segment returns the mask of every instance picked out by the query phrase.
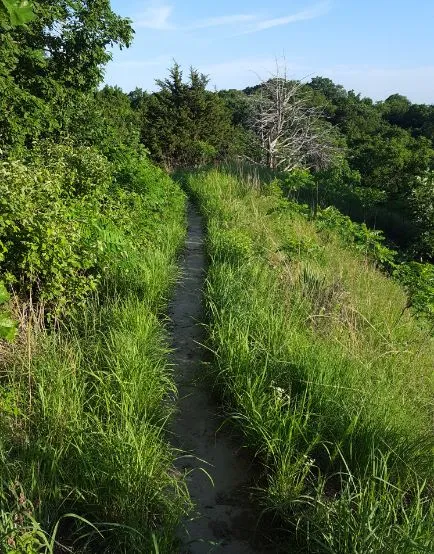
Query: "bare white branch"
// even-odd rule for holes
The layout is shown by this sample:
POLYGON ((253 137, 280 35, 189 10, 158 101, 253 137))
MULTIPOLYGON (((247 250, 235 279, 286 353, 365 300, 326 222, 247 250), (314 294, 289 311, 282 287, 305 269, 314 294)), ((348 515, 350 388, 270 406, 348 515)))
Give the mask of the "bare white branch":
POLYGON ((260 141, 263 157, 262 162, 270 168, 288 171, 296 167, 307 167, 313 169, 322 169, 330 165, 338 150, 329 127, 325 123, 321 109, 309 105, 303 93, 303 84, 299 81, 290 81, 287 77, 286 66, 282 70, 277 63, 276 72, 270 79, 261 82, 259 93, 253 97, 254 104, 252 126, 260 141))

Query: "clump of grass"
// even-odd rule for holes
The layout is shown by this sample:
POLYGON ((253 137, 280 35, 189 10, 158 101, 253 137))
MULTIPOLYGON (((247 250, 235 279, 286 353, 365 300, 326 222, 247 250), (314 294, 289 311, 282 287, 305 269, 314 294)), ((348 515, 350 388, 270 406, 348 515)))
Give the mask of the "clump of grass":
POLYGON ((22 308, 21 332, 18 342, 5 348, 0 367, 0 473, 0 501, 4 524, 0 523, 0 549, 7 552, 27 541, 31 552, 47 552, 47 544, 63 545, 72 551, 137 552, 172 552, 176 549, 174 535, 175 528, 190 506, 185 482, 173 469, 176 452, 169 446, 165 432, 167 423, 172 413, 176 391, 168 358, 167 339, 162 311, 177 274, 176 255, 185 233, 184 195, 173 184, 170 198, 164 199, 164 210, 146 210, 146 195, 140 200, 144 210, 136 212, 135 236, 113 227, 109 242, 116 246, 106 252, 104 278, 99 291, 72 317, 46 329, 43 311, 22 308), (25 500, 31 507, 23 518, 17 520, 16 500, 11 491, 18 482, 25 500))
POLYGON ((246 444, 257 451, 269 483, 263 494, 264 507, 281 517, 302 551, 365 554, 369 552, 428 552, 434 549, 431 527, 433 511, 432 367, 434 359, 434 343, 423 323, 414 320, 406 308, 406 296, 401 287, 378 271, 368 257, 349 249, 337 233, 323 232, 292 205, 284 201, 276 192, 227 173, 213 171, 190 176, 187 183, 206 217, 210 263, 206 294, 209 322, 209 345, 214 353, 213 375, 227 409, 243 430, 246 444))

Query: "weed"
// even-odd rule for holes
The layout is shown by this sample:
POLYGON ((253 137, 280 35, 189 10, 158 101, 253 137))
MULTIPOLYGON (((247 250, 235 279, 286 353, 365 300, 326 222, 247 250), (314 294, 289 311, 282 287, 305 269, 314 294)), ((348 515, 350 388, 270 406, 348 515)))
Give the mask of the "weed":
POLYGON ((289 202, 284 208, 281 197, 269 187, 251 186, 251 180, 225 172, 210 171, 189 176, 187 183, 207 220, 210 264, 206 288, 209 346, 214 355, 211 373, 227 409, 244 434, 246 445, 255 450, 262 462, 268 483, 261 496, 265 508, 279 516, 301 552, 365 554, 371 552, 400 553, 430 552, 434 547, 431 529, 433 510, 432 372, 434 348, 427 324, 414 320, 406 310, 407 296, 398 284, 377 270, 362 226, 359 249, 346 236, 349 222, 343 219, 344 234, 334 224, 325 231, 324 218, 311 221, 309 213, 289 202), (233 256, 232 236, 240 234, 250 239, 249 256, 233 256))

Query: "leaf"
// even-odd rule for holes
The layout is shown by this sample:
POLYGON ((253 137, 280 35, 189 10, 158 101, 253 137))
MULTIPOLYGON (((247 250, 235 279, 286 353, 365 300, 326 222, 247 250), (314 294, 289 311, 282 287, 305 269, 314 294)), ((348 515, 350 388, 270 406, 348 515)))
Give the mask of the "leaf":
POLYGON ((10 297, 8 292, 3 282, 1 280, 0 283, 0 305, 8 301, 10 297))
POLYGON ((0 314, 0 338, 12 342, 16 336, 17 330, 17 323, 5 314, 0 314))
POLYGON ((9 22, 12 26, 16 26, 25 24, 31 21, 35 18, 31 3, 27 0, 0 0, 7 12, 9 17, 9 22))

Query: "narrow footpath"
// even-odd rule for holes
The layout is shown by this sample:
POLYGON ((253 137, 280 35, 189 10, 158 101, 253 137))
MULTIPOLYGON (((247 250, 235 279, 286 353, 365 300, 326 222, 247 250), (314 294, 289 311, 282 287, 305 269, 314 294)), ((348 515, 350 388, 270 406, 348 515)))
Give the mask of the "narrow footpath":
POLYGON ((244 554, 266 551, 254 547, 258 515, 251 503, 250 497, 252 469, 250 461, 226 428, 221 429, 222 421, 203 375, 204 350, 200 345, 203 341, 204 332, 200 322, 202 315, 202 293, 205 275, 205 254, 204 250, 202 220, 191 203, 188 208, 188 235, 182 265, 182 276, 177 286, 170 310, 174 351, 172 361, 175 367, 175 379, 179 392, 178 413, 172 426, 173 437, 172 444, 186 453, 177 463, 179 471, 188 472, 188 488, 195 507, 192 519, 184 522, 179 532, 183 554, 223 553, 244 554))

